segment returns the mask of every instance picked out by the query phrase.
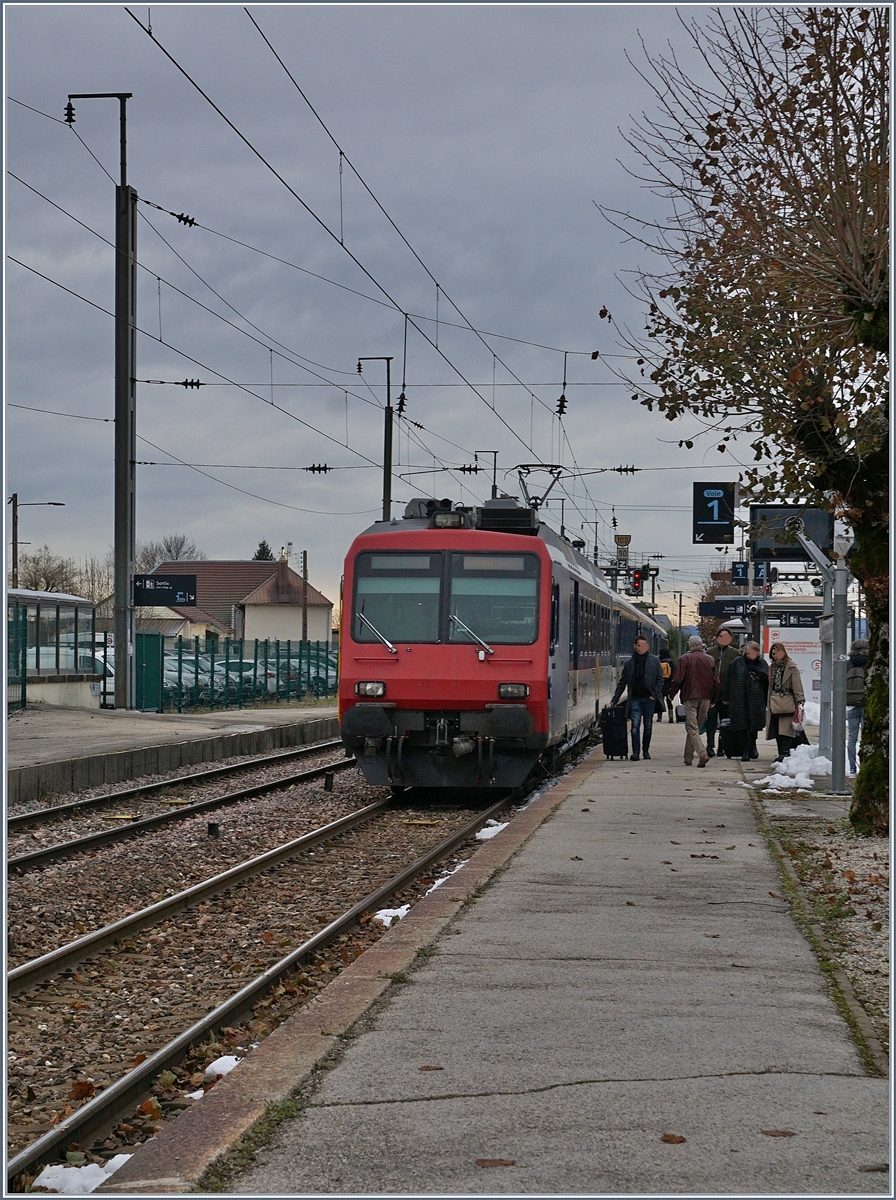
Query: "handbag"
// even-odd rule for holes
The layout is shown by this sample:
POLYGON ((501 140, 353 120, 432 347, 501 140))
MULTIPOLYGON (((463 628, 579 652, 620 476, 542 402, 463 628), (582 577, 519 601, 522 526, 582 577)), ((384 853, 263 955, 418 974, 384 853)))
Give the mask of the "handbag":
POLYGON ((772 691, 770 697, 770 712, 774 715, 789 715, 794 714, 796 707, 796 702, 793 692, 780 693, 772 691))

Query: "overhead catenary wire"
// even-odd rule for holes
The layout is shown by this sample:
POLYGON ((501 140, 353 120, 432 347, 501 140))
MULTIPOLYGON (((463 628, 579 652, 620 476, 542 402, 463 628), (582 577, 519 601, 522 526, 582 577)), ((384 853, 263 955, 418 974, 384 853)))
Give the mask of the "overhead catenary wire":
MULTIPOLYGON (((125 11, 159 48, 172 64, 218 114, 246 146, 288 191, 321 229, 339 245, 364 275, 400 312, 405 312, 388 290, 364 265, 349 247, 343 245, 336 234, 323 219, 288 182, 276 168, 222 110, 219 106, 177 60, 147 28, 129 8, 125 7, 125 11)), ((481 401, 491 408, 484 396, 472 385, 463 372, 434 342, 416 322, 409 317, 414 328, 481 401)), ((492 412, 511 434, 534 455, 534 450, 516 430, 495 408, 492 412)), ((543 401, 532 392, 501 359, 503 367, 544 407, 548 408, 543 401)), ((466 320, 462 310, 446 295, 446 297, 461 317, 466 320)), ((421 265, 435 284, 435 278, 421 260, 421 265)), ((363 184, 362 180, 346 155, 345 160, 363 184)), ((481 339, 491 353, 492 349, 485 340, 481 339)), ((476 332, 471 323, 466 322, 471 331, 476 332)), ((394 224, 383 208, 384 215, 394 224)), ((408 243, 412 253, 416 254, 408 243)), ((374 196, 375 202, 381 207, 374 196)))
MULTIPOLYGON (((214 316, 235 330, 268 350, 270 355, 275 352, 264 342, 245 330, 241 329, 226 317, 205 305, 199 300, 185 292, 170 281, 165 279, 166 286, 172 288, 175 292, 196 305, 203 310, 214 316)), ((80 226, 89 232, 109 246, 114 248, 113 242, 111 242, 100 233, 89 226, 60 205, 35 188, 13 172, 11 171, 8 173, 18 182, 32 192, 80 226)), ((173 251, 189 270, 215 294, 222 302, 226 304, 239 316, 244 319, 239 311, 227 301, 210 285, 202 277, 177 251, 173 251)), ((367 404, 372 404, 378 407, 382 407, 366 378, 364 382, 371 394, 372 400, 354 391, 349 391, 349 389, 341 388, 347 397, 350 393, 354 398, 358 399, 367 404)), ((251 391, 251 387, 268 387, 268 383, 262 384, 256 384, 248 385, 229 380, 222 376, 220 377, 225 381, 219 384, 203 384, 203 386, 220 386, 235 387, 241 390, 250 391, 251 394, 255 395, 257 394, 251 391)), ((297 365, 311 374, 316 375, 317 379, 323 381, 312 386, 320 386, 335 387, 339 386, 309 368, 300 362, 296 362, 291 358, 287 361, 293 361, 293 365, 297 365)), ((431 430, 424 430, 423 426, 417 423, 418 427, 433 436, 445 441, 451 445, 465 453, 468 453, 464 447, 459 446, 450 439, 445 438, 431 430)), ((137 263, 144 270, 158 280, 160 277, 154 274, 151 268, 142 263, 137 263)), ((84 299, 70 289, 66 289, 56 281, 45 276, 48 280, 67 290, 79 298, 84 299)), ((415 439, 420 444, 422 448, 430 452, 428 447, 415 435, 415 439)), ((156 233, 158 232, 150 221, 144 215, 144 219, 156 233)), ((161 234, 159 234, 161 240, 173 250, 173 248, 161 234)), ((254 326, 263 336, 267 337, 264 331, 257 326, 254 326)), ((169 344, 164 342, 160 334, 158 341, 162 344, 168 346, 169 344)), ((348 447, 348 434, 344 444, 348 447)), ((267 403, 264 397, 258 396, 257 398, 263 399, 267 403)), ((275 403, 272 407, 279 408, 275 403)), ((297 359, 303 356, 296 355, 297 359)), ((286 357, 286 355, 281 355, 281 357, 286 357)), ((181 350, 176 352, 183 353, 181 350)), ((104 311, 108 313, 108 310, 102 310, 104 311)), ((285 346, 282 349, 287 350, 285 346)), ((289 410, 280 410, 286 412, 289 410)), ((312 429, 315 427, 309 425, 312 429)), ((280 342, 276 344, 282 345, 280 342)), ((287 353, 295 353, 290 351, 287 353)), ((304 422, 307 426, 308 422, 304 422)), ((270 339, 275 341, 277 339, 270 339)), ((440 458, 438 461, 442 461, 440 458)))
MULTIPOLYGON (((258 393, 237 383, 210 366, 165 340, 162 345, 185 358, 197 366, 214 374, 219 378, 278 411, 334 444, 343 446, 342 442, 314 426, 300 417, 279 405, 273 403, 258 393)), ((13 262, 115 320, 115 314, 97 303, 83 296, 71 289, 11 255, 7 255, 9 261, 13 262)), ((349 451, 373 465, 379 465, 362 452, 350 446, 345 446, 349 451)), ((155 336, 137 326, 137 332, 157 342, 155 336)))

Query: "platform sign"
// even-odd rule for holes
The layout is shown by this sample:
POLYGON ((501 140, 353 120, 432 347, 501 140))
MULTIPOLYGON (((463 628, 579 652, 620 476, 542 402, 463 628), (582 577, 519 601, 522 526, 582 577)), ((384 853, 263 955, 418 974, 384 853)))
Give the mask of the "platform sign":
POLYGON ((193 575, 134 575, 133 603, 137 605, 167 607, 165 606, 195 606, 197 599, 197 576, 193 575))
POLYGON ((748 611, 748 607, 756 602, 756 598, 744 597, 726 598, 713 601, 700 602, 698 606, 698 615, 702 617, 723 618, 731 618, 742 616, 748 611))
POLYGON ((749 564, 744 561, 737 561, 732 564, 731 573, 731 583, 736 586, 748 586, 749 580, 749 564))
POLYGON ((734 540, 734 517, 737 500, 736 493, 737 485, 731 481, 720 483, 693 483, 693 544, 708 545, 732 544, 734 540))
POLYGON ((802 521, 804 534, 826 553, 833 550, 834 522, 833 513, 817 508, 769 504, 771 505, 750 505, 751 551, 753 560, 778 561, 807 561, 807 555, 787 527, 788 522, 798 518, 802 521))
POLYGON ((817 613, 791 612, 784 612, 780 614, 780 628, 818 628, 820 624, 821 614, 817 613))

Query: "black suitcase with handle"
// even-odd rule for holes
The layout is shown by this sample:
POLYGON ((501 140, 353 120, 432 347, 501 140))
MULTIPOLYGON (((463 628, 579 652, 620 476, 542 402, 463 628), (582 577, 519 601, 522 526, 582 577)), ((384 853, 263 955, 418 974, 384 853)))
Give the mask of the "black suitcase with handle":
POLYGON ((625 712, 625 705, 606 706, 600 715, 599 724, 602 745, 605 755, 609 759, 619 758, 628 759, 628 745, 627 722, 625 712))

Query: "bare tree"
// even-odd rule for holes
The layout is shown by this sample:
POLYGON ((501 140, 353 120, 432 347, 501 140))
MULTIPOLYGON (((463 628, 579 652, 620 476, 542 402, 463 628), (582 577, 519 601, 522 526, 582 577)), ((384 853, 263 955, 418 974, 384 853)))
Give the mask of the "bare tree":
POLYGON ((78 594, 96 603, 109 597, 114 590, 114 568, 112 551, 108 551, 105 556, 88 555, 77 566, 78 581, 77 586, 78 594))
POLYGON ((850 816, 857 829, 882 832, 888 828, 889 456, 888 452, 889 172, 889 12, 888 8, 756 8, 716 11, 705 23, 681 22, 701 65, 687 70, 676 55, 648 57, 642 76, 653 86, 659 112, 636 123, 627 139, 640 161, 639 178, 671 204, 666 221, 647 221, 606 209, 609 220, 661 256, 661 270, 637 273, 633 290, 647 305, 647 338, 623 333, 635 365, 624 377, 633 385, 633 398, 671 419, 694 414, 722 454, 748 439, 753 461, 742 466, 741 480, 754 498, 807 502, 830 508, 851 525, 856 543, 850 566, 866 594, 870 639, 863 761, 850 816))
POLYGON ((79 572, 74 559, 61 556, 53 553, 45 544, 32 553, 21 553, 19 557, 18 572, 19 587, 30 590, 76 594, 79 582, 79 572))
POLYGON ((188 535, 181 533, 174 533, 165 536, 157 541, 138 542, 136 552, 135 562, 137 574, 149 574, 159 563, 166 561, 206 561, 207 556, 188 535))

